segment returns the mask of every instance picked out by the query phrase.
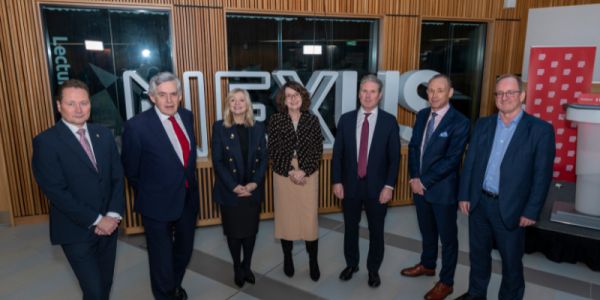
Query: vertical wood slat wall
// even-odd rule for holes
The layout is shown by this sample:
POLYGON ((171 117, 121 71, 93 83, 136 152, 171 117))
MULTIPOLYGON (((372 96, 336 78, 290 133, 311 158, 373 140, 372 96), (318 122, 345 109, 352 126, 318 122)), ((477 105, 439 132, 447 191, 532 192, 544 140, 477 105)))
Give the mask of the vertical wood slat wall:
MULTIPOLYGON (((207 99, 214 96, 214 71, 227 69, 226 25, 225 12, 236 12, 377 18, 381 21, 379 67, 383 70, 398 70, 402 72, 419 68, 420 23, 424 20, 439 19, 483 21, 489 23, 484 82, 484 95, 481 100, 481 114, 486 115, 494 111, 491 90, 495 76, 507 72, 520 72, 528 7, 537 7, 598 3, 598 0, 517 0, 517 8, 503 10, 502 1, 488 0, 231 0, 1 0, 0 5, 0 209, 9 209, 15 224, 47 219, 48 204, 31 176, 31 137, 53 125, 53 114, 41 23, 39 3, 47 3, 128 7, 167 7, 172 9, 175 69, 178 76, 188 70, 199 70, 205 73, 207 99)), ((328 178, 330 171, 329 157, 325 154, 321 168, 321 211, 338 211, 338 203, 331 193, 328 178)), ((410 203, 410 195, 405 184, 407 180, 405 155, 404 154, 394 203, 410 203)), ((199 175, 206 199, 210 199, 210 186, 214 178, 208 161, 198 161, 199 175)), ((203 204, 204 211, 199 224, 210 224, 218 221, 218 211, 209 200, 203 204)), ((414 114, 399 107, 398 119, 401 124, 410 125, 414 122, 414 114)), ((135 230, 139 225, 139 219, 129 211, 126 227, 135 230)), ((214 105, 209 101, 207 111, 209 124, 213 121, 214 105)), ((272 202, 266 201, 263 216, 269 217, 272 210, 272 202)), ((193 113, 198 113, 198 106, 192 102, 193 113)), ((193 98, 198 94, 192 84, 193 98)))

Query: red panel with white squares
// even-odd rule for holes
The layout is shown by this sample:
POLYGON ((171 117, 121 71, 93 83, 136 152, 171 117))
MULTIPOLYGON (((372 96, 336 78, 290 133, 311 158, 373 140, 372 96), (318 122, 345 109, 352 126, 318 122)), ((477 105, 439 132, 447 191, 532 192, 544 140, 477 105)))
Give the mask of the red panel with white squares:
POLYGON ((576 178, 575 170, 577 137, 576 124, 565 119, 566 113, 565 103, 576 103, 579 96, 584 93, 588 93, 591 89, 595 54, 595 47, 532 47, 530 54, 526 107, 527 112, 550 123, 554 126, 556 138, 556 154, 554 164, 553 179, 575 182, 576 178))

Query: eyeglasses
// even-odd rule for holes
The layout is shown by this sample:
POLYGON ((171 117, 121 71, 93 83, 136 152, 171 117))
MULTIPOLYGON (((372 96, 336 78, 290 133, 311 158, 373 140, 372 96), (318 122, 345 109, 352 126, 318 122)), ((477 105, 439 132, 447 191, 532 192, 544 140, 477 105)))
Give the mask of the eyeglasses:
POLYGON ((496 99, 503 99, 505 95, 509 98, 513 98, 520 94, 522 92, 518 90, 512 90, 514 91, 499 92, 495 92, 493 93, 496 99))

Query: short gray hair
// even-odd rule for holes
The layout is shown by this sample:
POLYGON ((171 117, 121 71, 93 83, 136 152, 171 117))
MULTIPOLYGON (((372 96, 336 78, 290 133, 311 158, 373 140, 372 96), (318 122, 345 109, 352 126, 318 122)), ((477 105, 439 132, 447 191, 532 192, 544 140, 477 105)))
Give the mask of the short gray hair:
POLYGON ((496 79, 496 85, 501 81, 505 79, 511 78, 515 80, 516 81, 518 85, 519 91, 523 92, 524 90, 524 84, 521 78, 521 77, 518 76, 513 74, 503 74, 496 79))
POLYGON ((376 75, 372 74, 367 74, 361 78, 359 87, 362 87, 363 84, 367 82, 373 82, 377 84, 378 86, 378 91, 381 93, 383 87, 383 83, 376 75))
POLYGON ((155 95, 156 90, 159 85, 166 82, 174 81, 176 84, 178 94, 182 95, 181 94, 181 82, 177 76, 176 77, 173 73, 167 72, 161 72, 151 78, 149 83, 148 94, 151 95, 155 95))

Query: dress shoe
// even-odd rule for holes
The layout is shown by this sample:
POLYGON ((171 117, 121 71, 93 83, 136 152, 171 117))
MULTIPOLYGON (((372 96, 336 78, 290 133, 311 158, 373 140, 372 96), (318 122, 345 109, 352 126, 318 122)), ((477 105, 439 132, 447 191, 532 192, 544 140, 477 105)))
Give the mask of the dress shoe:
POLYGON ((373 288, 378 287, 380 286, 381 282, 379 275, 377 272, 369 272, 368 275, 368 285, 373 288))
POLYGON ((245 280, 244 273, 242 269, 240 269, 236 268, 234 271, 234 283, 240 288, 242 288, 244 286, 245 280))
POLYGON ((457 298, 454 299, 456 300, 486 300, 486 297, 477 297, 469 295, 468 291, 467 293, 466 293, 462 295, 457 298))
POLYGON ((292 278, 295 272, 294 267, 293 260, 291 255, 286 255, 284 258, 284 271, 285 275, 292 278))
POLYGON ((416 277, 424 275, 429 276, 434 276, 435 274, 435 269, 429 269, 420 264, 416 264, 418 265, 401 270, 401 275, 411 277, 416 277))
POLYGON ((187 300, 188 298, 187 291, 180 286, 176 288, 175 287, 174 294, 174 299, 179 300, 187 300))
POLYGON ((310 276, 313 281, 318 281, 320 277, 320 270, 317 261, 311 261, 309 262, 310 276))
POLYGON ((255 277, 253 273, 250 269, 246 269, 245 271, 244 269, 244 280, 249 283, 251 284, 255 284, 255 277))
POLYGON ((353 275, 353 273, 355 273, 360 269, 356 266, 354 267, 347 267, 340 273, 339 278, 343 281, 347 281, 351 279, 353 275))
POLYGON ((429 300, 442 300, 444 299, 453 292, 453 287, 449 285, 445 284, 441 282, 437 282, 434 287, 425 294, 424 299, 429 300))

